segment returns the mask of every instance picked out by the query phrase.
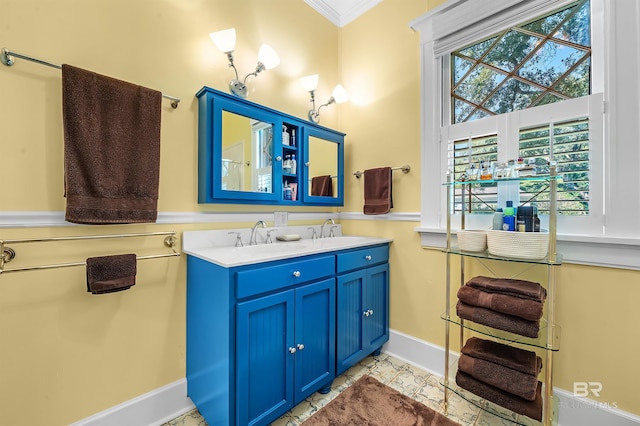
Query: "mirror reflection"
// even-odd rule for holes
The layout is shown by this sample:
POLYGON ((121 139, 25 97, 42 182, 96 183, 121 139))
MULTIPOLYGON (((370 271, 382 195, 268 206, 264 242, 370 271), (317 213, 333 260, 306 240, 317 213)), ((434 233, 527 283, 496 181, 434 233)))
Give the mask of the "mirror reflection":
POLYGON ((309 172, 310 184, 308 187, 309 195, 313 196, 338 197, 338 145, 334 142, 310 136, 308 144, 309 172))
POLYGON ((271 123, 267 123, 227 111, 222 111, 222 157, 220 167, 222 174, 222 189, 231 191, 260 192, 272 193, 273 157, 273 127, 271 123))

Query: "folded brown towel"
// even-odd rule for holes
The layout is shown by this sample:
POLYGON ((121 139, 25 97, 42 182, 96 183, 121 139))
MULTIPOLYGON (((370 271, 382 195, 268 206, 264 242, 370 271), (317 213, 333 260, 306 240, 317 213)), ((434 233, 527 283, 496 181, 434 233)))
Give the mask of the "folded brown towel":
POLYGON ((537 338, 539 331, 539 321, 531 321, 518 317, 498 312, 485 308, 468 305, 459 300, 456 307, 459 318, 470 320, 476 323, 517 334, 526 337, 537 338))
POLYGON ((392 195, 392 171, 390 167, 385 167, 381 168, 371 169, 364 171, 364 205, 363 210, 364 214, 373 215, 389 213, 393 206, 392 195))
POLYGON ((458 386, 471 392, 496 404, 506 408, 516 413, 521 414, 541 422, 542 418, 542 404, 541 387, 542 383, 538 381, 535 397, 533 401, 529 401, 494 387, 476 379, 458 369, 455 380, 458 386))
POLYGON ((458 369, 470 375, 474 378, 497 388, 531 401, 535 399, 537 384, 538 381, 537 376, 526 374, 488 361, 462 354, 458 361, 458 369))
POLYGON ((546 298, 546 289, 538 283, 524 280, 501 278, 493 278, 482 276, 478 276, 469 280, 466 284, 474 288, 477 288, 487 292, 505 294, 517 297, 544 302, 546 298))
POLYGON ((160 142, 160 126, 162 93, 64 64, 62 68, 64 136, 65 195, 67 199, 66 220, 73 223, 96 224, 148 222, 156 222, 159 178, 160 142))
POLYGON ((332 179, 330 175, 319 176, 313 177, 311 183, 312 183, 311 194, 313 196, 333 196, 333 183, 332 179))
POLYGON ((495 341, 483 339, 475 337, 469 337, 461 350, 462 354, 485 360, 523 373, 536 376, 540 373, 542 366, 542 360, 535 352, 503 344, 495 341))
POLYGON ((137 271, 137 256, 134 254, 124 254, 122 255, 117 255, 87 258, 86 263, 87 287, 87 291, 93 294, 99 294, 108 293, 125 290, 135 285, 135 279, 137 271))
POLYGON ((459 290, 457 295, 460 300, 469 305, 484 307, 495 311, 517 316, 532 321, 538 320, 542 317, 543 307, 543 303, 535 300, 527 299, 499 293, 490 293, 464 284, 459 290))

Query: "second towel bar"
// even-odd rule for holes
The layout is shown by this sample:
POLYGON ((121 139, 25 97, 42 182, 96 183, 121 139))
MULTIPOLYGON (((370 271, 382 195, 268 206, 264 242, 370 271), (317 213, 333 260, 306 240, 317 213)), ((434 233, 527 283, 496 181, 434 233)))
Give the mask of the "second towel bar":
MULTIPOLYGON (((398 170, 402 170, 403 173, 406 174, 411 170, 411 166, 409 165, 405 165, 397 167, 392 167, 391 170, 393 171, 398 170)), ((357 171, 352 174, 357 178, 359 178, 365 173, 361 171, 357 171)))

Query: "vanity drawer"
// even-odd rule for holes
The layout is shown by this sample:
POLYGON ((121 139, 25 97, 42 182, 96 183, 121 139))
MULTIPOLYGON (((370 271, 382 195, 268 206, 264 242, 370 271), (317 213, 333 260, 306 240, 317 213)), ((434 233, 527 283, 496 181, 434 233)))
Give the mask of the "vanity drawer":
POLYGON ((236 297, 240 299, 268 292, 287 287, 312 281, 329 276, 334 275, 335 267, 335 257, 331 255, 315 257, 303 260, 273 263, 255 267, 245 270, 238 271, 236 274, 236 297))
POLYGON ((383 246, 373 246, 337 254, 337 272, 340 273, 352 270, 359 269, 382 263, 387 262, 389 257, 389 248, 388 244, 383 246))

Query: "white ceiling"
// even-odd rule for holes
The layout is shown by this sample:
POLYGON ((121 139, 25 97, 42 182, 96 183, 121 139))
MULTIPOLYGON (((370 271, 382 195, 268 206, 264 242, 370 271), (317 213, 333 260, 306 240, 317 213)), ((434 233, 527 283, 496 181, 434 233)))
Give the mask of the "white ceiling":
POLYGON ((337 26, 342 27, 355 19, 382 1, 383 0, 303 0, 309 5, 337 26))

